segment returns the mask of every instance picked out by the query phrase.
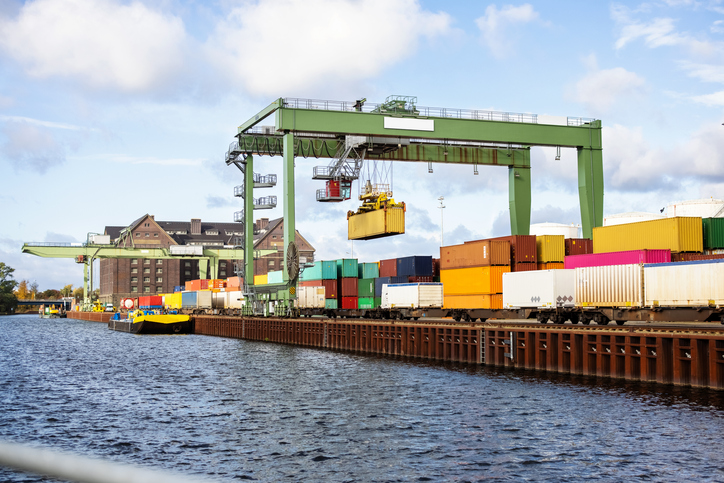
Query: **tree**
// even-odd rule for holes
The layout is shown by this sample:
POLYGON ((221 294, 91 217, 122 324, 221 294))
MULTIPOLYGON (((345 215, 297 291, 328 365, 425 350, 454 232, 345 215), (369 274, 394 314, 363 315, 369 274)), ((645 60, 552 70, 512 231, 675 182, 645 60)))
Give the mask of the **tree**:
POLYGON ((18 283, 17 281, 13 280, 12 274, 15 270, 8 266, 3 262, 0 262, 0 313, 5 313, 14 312, 17 305, 17 299, 13 292, 18 283))
POLYGON ((39 286, 37 282, 34 281, 34 282, 29 285, 29 289, 30 293, 32 299, 36 299, 38 294, 38 290, 39 286))
POLYGON ((72 288, 72 284, 67 284, 69 285, 65 285, 60 291, 60 294, 64 297, 70 297, 73 291, 72 288))
POLYGON ((60 293, 58 290, 52 289, 48 289, 38 294, 38 298, 52 300, 60 298, 60 293))
POLYGON ((76 302, 79 302, 83 300, 84 295, 84 291, 83 287, 77 287, 73 292, 73 297, 75 298, 76 302))
POLYGON ((19 282, 19 283, 15 292, 16 297, 21 300, 25 300, 30 298, 30 293, 28 289, 28 280, 23 280, 19 282))

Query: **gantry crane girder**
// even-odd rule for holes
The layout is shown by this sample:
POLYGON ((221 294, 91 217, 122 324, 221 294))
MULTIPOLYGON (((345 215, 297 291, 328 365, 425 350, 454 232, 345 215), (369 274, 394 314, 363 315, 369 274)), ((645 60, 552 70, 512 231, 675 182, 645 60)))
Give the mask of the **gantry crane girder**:
MULTIPOLYGON (((294 205, 294 157, 334 158, 346 136, 365 136, 367 141, 365 158, 399 161, 507 166, 509 174, 509 203, 512 234, 529 234, 531 201, 530 148, 534 146, 570 147, 578 150, 577 164, 579 195, 583 236, 590 238, 594 227, 603 225, 603 177, 601 120, 567 117, 565 125, 538 123, 537 115, 471 110, 433 108, 397 109, 389 103, 375 105, 362 102, 344 102, 286 98, 279 98, 237 128, 237 142, 232 143, 227 154, 251 156, 256 155, 282 156, 284 160, 284 235, 286 240, 292 239, 295 232, 294 205), (274 127, 261 129, 255 127, 273 115, 274 127)), ((249 209, 245 215, 250 226, 254 216, 249 209)))

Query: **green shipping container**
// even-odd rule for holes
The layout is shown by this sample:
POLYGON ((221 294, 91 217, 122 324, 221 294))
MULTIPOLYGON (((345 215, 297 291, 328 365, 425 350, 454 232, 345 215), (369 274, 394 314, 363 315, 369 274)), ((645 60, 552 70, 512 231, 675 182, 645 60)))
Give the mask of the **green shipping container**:
POLYGON ((374 308, 379 308, 381 305, 381 297, 375 297, 374 300, 374 308))
POLYGON ((358 300, 358 308, 361 309, 371 309, 376 308, 374 304, 374 298, 370 297, 359 297, 358 300))
POLYGON ((375 282, 374 278, 369 279, 358 279, 358 297, 374 297, 375 293, 375 282))
POLYGON ((328 309, 337 309, 338 307, 338 303, 337 299, 325 299, 325 308, 328 309))
POLYGON ((358 278, 358 263, 357 259, 339 259, 335 261, 337 266, 336 275, 337 278, 358 278))
POLYGON ((322 280, 322 262, 317 260, 312 267, 305 268, 300 277, 300 281, 322 280))
POLYGON ((379 265, 376 263, 360 263, 358 267, 358 279, 371 279, 379 277, 379 265))
POLYGON ((326 280, 337 280, 337 262, 335 259, 330 261, 321 261, 322 266, 321 271, 322 269, 322 274, 321 279, 326 280))
POLYGON ((724 248, 724 218, 705 218, 702 220, 703 224, 703 230, 704 248, 709 249, 720 249, 724 248))

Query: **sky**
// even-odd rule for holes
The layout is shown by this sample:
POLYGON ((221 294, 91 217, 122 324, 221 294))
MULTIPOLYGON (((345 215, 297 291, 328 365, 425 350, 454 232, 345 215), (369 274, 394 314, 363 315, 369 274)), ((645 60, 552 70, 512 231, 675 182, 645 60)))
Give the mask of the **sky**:
MULTIPOLYGON (((475 109, 601 119, 603 127, 604 216, 631 211, 657 212, 671 202, 702 198, 724 199, 724 0, 668 0, 645 2, 510 2, 395 0, 238 0, 203 1, 0 0, 0 260, 15 268, 15 280, 37 281, 40 290, 83 285, 83 267, 68 259, 45 259, 19 253, 24 242, 79 242, 109 226, 126 226, 147 212, 164 221, 204 220, 231 223, 242 202, 233 196, 233 187, 242 183, 241 172, 223 161, 238 126, 279 97, 381 102, 389 95, 418 96, 418 106, 475 109)), ((480 166, 476 177, 471 166, 434 165, 430 174, 426 163, 393 164, 393 197, 408 204, 406 234, 372 241, 348 242, 345 213, 360 205, 355 198, 340 204, 315 202, 315 192, 324 182, 311 180, 312 168, 329 160, 296 160, 296 228, 317 248, 316 259, 353 257, 367 262, 404 255, 438 255, 442 234, 445 245, 510 233, 506 168, 480 166)), ((563 148, 561 160, 555 161, 555 148, 532 148, 532 222, 580 223, 575 150, 563 148)), ((281 158, 255 157, 255 172, 282 175, 281 158)), ((281 217, 281 188, 254 191, 256 196, 278 195, 279 209, 255 212, 255 217, 281 217)))

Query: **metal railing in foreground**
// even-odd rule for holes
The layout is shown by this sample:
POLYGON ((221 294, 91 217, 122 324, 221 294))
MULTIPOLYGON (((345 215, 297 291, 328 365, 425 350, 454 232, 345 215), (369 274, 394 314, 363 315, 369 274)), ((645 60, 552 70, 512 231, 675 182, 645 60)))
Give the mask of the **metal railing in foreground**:
POLYGON ((67 452, 4 441, 0 441, 0 467, 4 466, 25 472, 81 483, 208 483, 219 480, 213 480, 197 477, 184 476, 171 471, 165 471, 143 468, 126 464, 82 456, 67 452))

